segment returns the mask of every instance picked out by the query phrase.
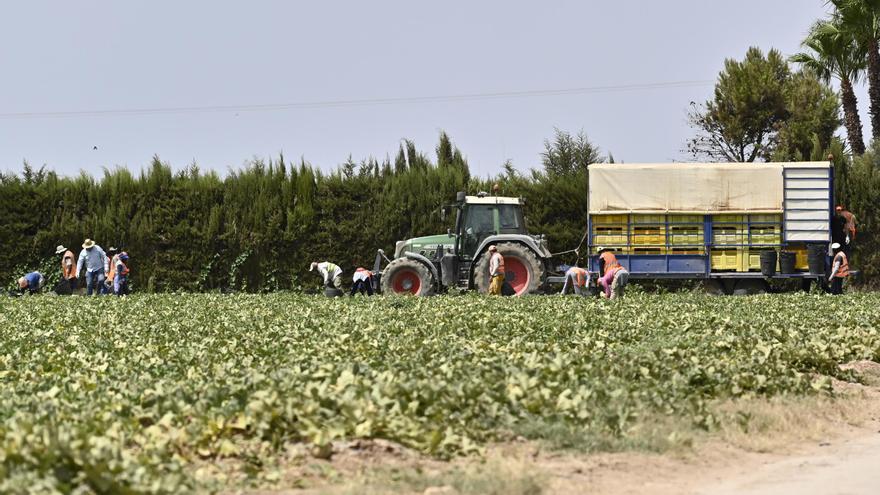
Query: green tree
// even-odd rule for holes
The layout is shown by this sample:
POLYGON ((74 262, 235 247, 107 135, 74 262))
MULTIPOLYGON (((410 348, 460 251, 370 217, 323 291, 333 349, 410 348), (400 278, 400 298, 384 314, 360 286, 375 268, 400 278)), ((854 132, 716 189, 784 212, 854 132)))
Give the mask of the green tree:
POLYGON ((832 4, 835 8, 836 23, 844 34, 857 42, 860 54, 867 61, 867 77, 869 84, 869 95, 872 136, 876 138, 880 137, 880 0, 831 0, 827 3, 832 4))
POLYGON ((719 74, 712 99, 701 105, 693 103, 689 118, 690 123, 699 133, 687 143, 687 151, 696 158, 714 161, 751 162, 760 158, 767 159, 772 154, 776 135, 781 125, 790 116, 786 100, 786 87, 791 75, 788 65, 780 53, 774 49, 765 56, 759 48, 751 47, 742 61, 727 58, 723 72, 719 74))
POLYGON ((544 171, 550 176, 567 176, 573 174, 586 174, 587 169, 590 164, 604 161, 599 148, 592 144, 585 133, 581 131, 575 135, 557 128, 554 132, 553 140, 545 140, 544 145, 545 150, 541 154, 544 171))
POLYGON ((794 73, 786 85, 785 97, 788 116, 786 120, 781 122, 774 143, 773 159, 777 161, 796 161, 809 159, 818 145, 819 152, 829 149, 835 133, 842 123, 840 119, 840 104, 838 96, 827 84, 821 81, 812 73, 807 71, 794 73))
POLYGON ((837 19, 832 21, 817 21, 801 45, 808 50, 792 56, 791 60, 812 71, 827 82, 834 78, 840 83, 845 125, 851 149, 854 154, 860 155, 865 152, 861 121, 858 112, 858 102, 852 85, 860 79, 865 67, 865 62, 855 40, 842 31, 837 19))

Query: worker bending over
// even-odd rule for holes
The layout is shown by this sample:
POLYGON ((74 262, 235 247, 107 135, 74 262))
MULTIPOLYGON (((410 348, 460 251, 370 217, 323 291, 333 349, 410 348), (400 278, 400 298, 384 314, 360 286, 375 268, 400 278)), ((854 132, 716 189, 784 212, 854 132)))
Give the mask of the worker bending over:
POLYGON ((350 296, 354 296, 359 292, 362 294, 366 293, 369 297, 373 295, 373 289, 372 284, 373 280, 373 276, 372 272, 362 267, 357 267, 353 276, 353 285, 351 291, 350 296))
POLYGON ((312 262, 309 271, 317 271, 323 278, 323 283, 325 288, 335 288, 341 291, 342 284, 342 280, 341 276, 343 272, 339 266, 330 262, 312 262))
POLYGON ((600 275, 597 282, 604 292, 604 297, 611 299, 615 299, 623 296, 624 288, 628 282, 629 272, 622 267, 613 253, 611 249, 601 247, 596 250, 599 252, 599 259, 600 275))
POLYGON ((831 272, 828 281, 831 285, 830 293, 834 295, 839 295, 843 294, 843 280, 849 276, 849 265, 847 256, 839 243, 835 243, 831 246, 834 253, 831 272))
POLYGON ((18 285, 22 293, 26 291, 31 294, 35 294, 39 292, 45 284, 45 277, 39 272, 31 272, 18 279, 18 285))
POLYGON ((561 294, 566 295, 568 292, 569 286, 571 286, 573 293, 577 295, 582 295, 582 290, 586 289, 590 280, 590 275, 587 270, 578 266, 573 266, 566 271, 565 276, 565 280, 561 294))
POLYGON ((497 251, 497 247, 495 245, 491 245, 488 249, 490 255, 489 266, 489 274, 491 278, 490 282, 489 291, 489 295, 502 295, 502 290, 505 280, 505 264, 503 256, 497 251))

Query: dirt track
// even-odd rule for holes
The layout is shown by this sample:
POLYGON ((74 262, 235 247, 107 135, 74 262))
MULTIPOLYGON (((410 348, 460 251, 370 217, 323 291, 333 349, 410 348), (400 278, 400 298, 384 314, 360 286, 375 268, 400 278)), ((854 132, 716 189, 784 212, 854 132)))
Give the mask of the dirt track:
POLYGON ((873 436, 851 439, 818 447, 815 451, 793 456, 763 465, 755 469, 745 470, 716 484, 711 484, 695 491, 699 495, 872 495, 880 492, 880 433, 874 433, 873 436))

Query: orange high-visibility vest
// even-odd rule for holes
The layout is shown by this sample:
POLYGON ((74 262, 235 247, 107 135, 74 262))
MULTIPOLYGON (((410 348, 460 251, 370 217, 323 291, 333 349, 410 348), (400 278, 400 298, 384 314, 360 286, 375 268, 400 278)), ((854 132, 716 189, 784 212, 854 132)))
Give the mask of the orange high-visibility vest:
POLYGON ((576 284, 581 287, 586 286, 586 281, 588 272, 584 269, 579 267, 571 267, 568 271, 574 275, 576 284))
POLYGON ((61 267, 62 275, 63 279, 68 280, 76 278, 76 265, 77 265, 75 256, 72 251, 68 250, 64 254, 61 261, 61 267), (71 262, 67 265, 68 260, 71 262))
POLYGON ((498 267, 495 274, 501 275, 505 275, 505 263, 504 258, 501 254, 496 251, 492 256, 490 260, 498 259, 498 267))
POLYGON ((845 278, 849 276, 849 267, 848 260, 844 252, 840 251, 835 256, 832 266, 839 261, 840 265, 837 272, 834 275, 835 277, 840 278, 845 278))
POLYGON ((109 264, 109 269, 106 275, 106 279, 112 282, 114 279, 116 271, 116 265, 119 261, 118 254, 113 256, 109 264))

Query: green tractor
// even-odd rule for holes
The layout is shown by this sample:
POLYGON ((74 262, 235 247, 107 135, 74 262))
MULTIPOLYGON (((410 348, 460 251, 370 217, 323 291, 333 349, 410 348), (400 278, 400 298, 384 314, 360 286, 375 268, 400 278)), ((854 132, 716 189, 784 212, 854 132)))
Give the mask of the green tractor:
POLYGON ((452 287, 463 289, 476 289, 484 294, 489 288, 489 257, 487 253, 488 247, 494 244, 505 259, 506 281, 517 295, 538 293, 545 288, 551 255, 544 237, 529 235, 526 229, 523 208, 524 201, 519 198, 492 196, 482 193, 476 196, 466 196, 464 192, 458 192, 455 204, 443 208, 444 218, 453 209, 456 213, 455 230, 451 229, 445 234, 414 238, 397 242, 393 259, 389 259, 381 248, 377 254, 374 270, 381 292, 387 294, 427 296, 442 292, 452 287), (388 263, 382 268, 383 260, 388 263))

